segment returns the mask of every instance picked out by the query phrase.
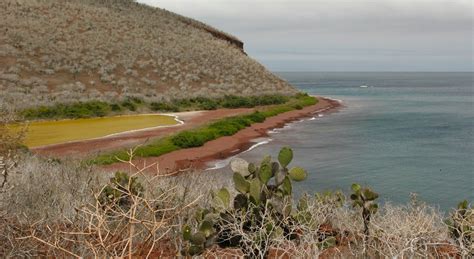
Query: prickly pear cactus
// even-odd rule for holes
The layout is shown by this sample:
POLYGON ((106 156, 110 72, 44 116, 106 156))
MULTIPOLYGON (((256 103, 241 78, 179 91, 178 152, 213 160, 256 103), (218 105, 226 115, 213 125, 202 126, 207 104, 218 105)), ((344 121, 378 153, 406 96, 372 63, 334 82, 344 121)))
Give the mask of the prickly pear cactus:
POLYGON ((246 222, 241 223, 245 226, 245 231, 256 231, 263 228, 268 232, 263 235, 268 237, 295 236, 284 232, 289 232, 288 217, 292 222, 297 220, 290 217, 296 209, 292 207, 292 195, 293 183, 305 180, 307 176, 307 171, 300 167, 288 167, 293 159, 293 152, 289 147, 285 147, 280 150, 277 161, 273 161, 271 156, 267 156, 258 164, 253 164, 239 158, 232 159, 230 166, 233 172, 232 178, 237 195, 232 200, 230 191, 223 188, 212 193, 213 203, 211 208, 199 211, 196 217, 197 228, 194 232, 190 226, 184 226, 182 235, 186 243, 186 247, 182 250, 182 254, 190 256, 200 254, 213 242, 225 247, 230 247, 240 246, 245 252, 245 248, 240 242, 241 238, 237 235, 233 234, 231 229, 226 229, 226 225, 235 220, 234 215, 246 215, 246 222))
MULTIPOLYGON (((212 244, 216 233, 214 226, 215 224, 215 219, 219 216, 208 210, 199 210, 196 214, 195 218, 198 223, 198 227, 197 231, 193 231, 189 225, 185 225, 182 229, 182 234, 183 240, 187 241, 186 247, 182 249, 181 254, 187 256, 193 256, 201 254, 206 248, 212 244)), ((215 198, 219 199, 223 198, 226 200, 225 194, 223 194, 225 191, 217 193, 221 195, 215 198)))
POLYGON ((99 202, 104 209, 111 210, 119 209, 124 210, 128 210, 131 200, 132 196, 142 196, 144 192, 143 185, 139 182, 137 177, 130 177, 127 173, 119 171, 115 173, 114 177, 110 178, 109 184, 104 187, 99 196, 99 202))
MULTIPOLYGON (((455 210, 451 213, 451 217, 445 221, 450 231, 451 237, 457 241, 461 247, 474 248, 474 209, 467 200, 465 200, 460 202, 455 210)), ((474 255, 474 249, 471 249, 471 256, 474 255)))
MULTIPOLYGON (((234 200, 234 208, 239 209, 245 209, 247 204, 257 205, 264 204, 268 201, 273 204, 275 208, 283 207, 280 204, 284 198, 292 195, 292 188, 293 182, 304 181, 307 177, 307 171, 300 167, 287 168, 293 158, 293 151, 290 147, 285 147, 280 150, 278 157, 278 161, 273 161, 269 155, 265 157, 258 166, 237 157, 231 161, 231 168, 234 172, 233 177, 234 185, 239 194, 234 200)), ((285 211, 280 211, 283 215, 285 211)))
POLYGON ((351 188, 353 192, 350 197, 352 201, 353 207, 358 207, 362 208, 362 215, 364 223, 364 233, 366 237, 369 235, 369 227, 371 215, 376 213, 378 209, 378 204, 374 202, 379 196, 377 193, 368 188, 363 188, 358 184, 352 184, 351 188))

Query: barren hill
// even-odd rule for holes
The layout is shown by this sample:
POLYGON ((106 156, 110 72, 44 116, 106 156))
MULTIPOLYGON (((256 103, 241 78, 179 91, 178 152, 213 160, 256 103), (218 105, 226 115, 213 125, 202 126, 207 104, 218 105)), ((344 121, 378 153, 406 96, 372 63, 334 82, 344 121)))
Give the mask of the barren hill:
POLYGON ((14 103, 23 107, 49 103, 94 100, 112 101, 129 95, 151 100, 182 98, 197 96, 220 96, 228 94, 245 95, 276 93, 288 94, 297 92, 290 85, 268 71, 260 64, 246 55, 241 40, 202 23, 165 10, 136 3, 130 0, 1 0, 0 8, 0 102, 14 103))

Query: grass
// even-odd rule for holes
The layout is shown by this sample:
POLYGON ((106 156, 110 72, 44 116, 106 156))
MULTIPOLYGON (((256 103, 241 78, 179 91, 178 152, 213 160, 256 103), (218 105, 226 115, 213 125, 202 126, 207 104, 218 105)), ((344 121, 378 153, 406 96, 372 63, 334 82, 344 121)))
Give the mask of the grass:
MULTIPOLYGON (((262 109, 251 114, 231 117, 222 119, 202 127, 192 130, 183 131, 167 137, 155 141, 149 144, 138 147, 134 155, 137 157, 142 157, 159 156, 180 149, 202 146, 207 142, 223 136, 230 136, 247 127, 255 123, 263 122, 266 118, 303 107, 316 104, 318 100, 305 94, 299 94, 290 99, 284 104, 269 106, 262 109)), ((129 159, 127 150, 121 150, 115 152, 102 154, 89 161, 91 164, 106 165, 118 162, 117 158, 124 160, 129 159)))
POLYGON ((32 122, 28 127, 28 131, 24 140, 24 144, 31 148, 32 147, 82 140, 100 137, 116 133, 159 126, 164 126, 177 124, 177 122, 172 116, 158 115, 132 115, 128 116, 119 116, 99 118, 78 119, 74 120, 46 121, 32 122))

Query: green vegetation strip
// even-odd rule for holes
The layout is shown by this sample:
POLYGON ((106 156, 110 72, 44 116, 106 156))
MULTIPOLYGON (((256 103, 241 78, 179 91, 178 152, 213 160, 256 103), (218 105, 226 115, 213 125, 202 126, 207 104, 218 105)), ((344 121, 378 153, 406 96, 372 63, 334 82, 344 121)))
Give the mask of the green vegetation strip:
POLYGON ((136 97, 127 97, 120 102, 110 103, 99 101, 80 102, 69 104, 63 104, 61 103, 50 106, 43 106, 26 109, 20 112, 21 116, 28 120, 43 119, 70 119, 100 117, 133 112, 159 111, 162 112, 174 112, 194 110, 213 110, 219 108, 241 108, 243 107, 250 108, 258 106, 282 104, 289 102, 290 98, 282 95, 274 95, 252 96, 245 97, 229 95, 221 98, 213 99, 201 97, 173 100, 169 102, 148 102, 136 97))
MULTIPOLYGON (((247 127, 255 123, 262 122, 267 118, 286 112, 315 104, 319 101, 314 97, 309 96, 306 94, 300 94, 293 97, 287 102, 283 104, 271 106, 247 115, 236 116, 222 119, 205 126, 192 130, 185 131, 157 140, 150 144, 138 147, 134 152, 135 157, 144 157, 159 156, 180 149, 203 146, 206 142, 225 136, 230 136, 247 127)), ((118 161, 117 159, 128 160, 129 156, 126 149, 114 152, 102 154, 88 162, 99 165, 106 165, 114 163, 118 161)))

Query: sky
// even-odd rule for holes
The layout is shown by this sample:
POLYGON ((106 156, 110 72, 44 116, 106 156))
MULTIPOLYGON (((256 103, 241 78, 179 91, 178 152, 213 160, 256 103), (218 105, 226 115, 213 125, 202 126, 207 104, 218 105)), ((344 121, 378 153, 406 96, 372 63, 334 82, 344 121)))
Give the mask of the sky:
POLYGON ((139 2, 169 10, 196 19, 235 36, 243 41, 245 50, 249 55, 273 71, 473 71, 473 0, 467 0, 137 0, 139 2))

